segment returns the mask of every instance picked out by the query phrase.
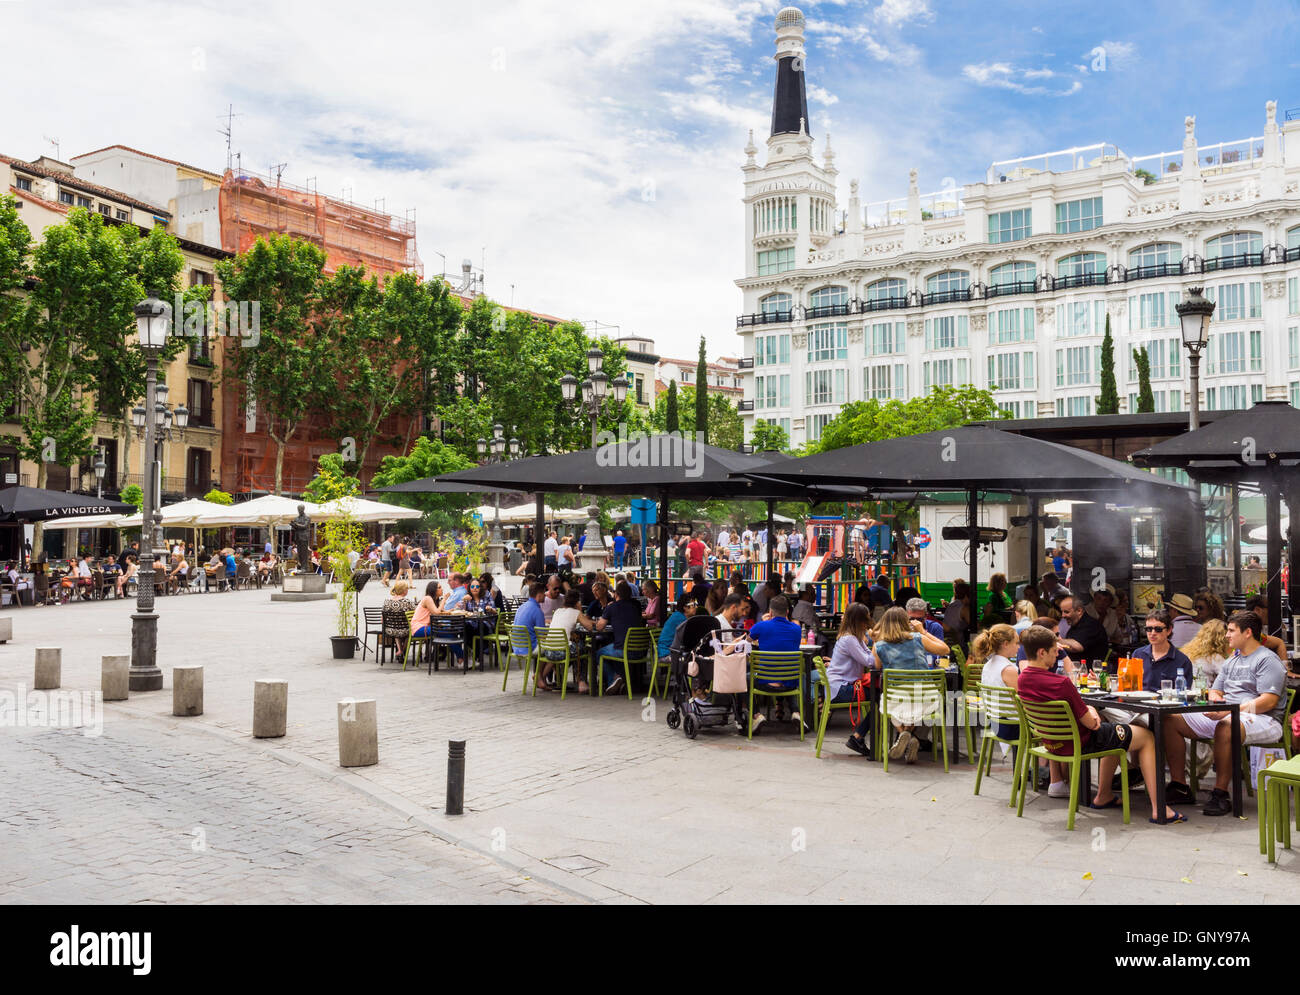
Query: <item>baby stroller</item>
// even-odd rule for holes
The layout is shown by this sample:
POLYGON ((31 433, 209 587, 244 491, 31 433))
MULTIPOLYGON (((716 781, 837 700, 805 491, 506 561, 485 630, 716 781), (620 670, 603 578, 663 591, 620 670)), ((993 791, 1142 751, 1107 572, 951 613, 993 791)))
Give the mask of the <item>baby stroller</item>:
POLYGON ((691 691, 692 683, 689 666, 692 661, 712 660, 711 640, 717 629, 705 633, 692 649, 675 650, 670 653, 670 683, 672 706, 665 717, 669 729, 676 729, 680 725, 687 738, 694 739, 701 728, 724 726, 733 719, 739 731, 744 728, 740 694, 710 694, 707 700, 696 699, 691 691))

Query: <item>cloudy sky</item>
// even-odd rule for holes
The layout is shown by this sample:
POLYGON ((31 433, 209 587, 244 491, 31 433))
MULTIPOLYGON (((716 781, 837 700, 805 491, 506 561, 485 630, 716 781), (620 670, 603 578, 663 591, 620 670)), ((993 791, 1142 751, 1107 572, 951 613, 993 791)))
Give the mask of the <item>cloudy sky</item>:
MULTIPOLYGON (((701 333, 714 354, 737 352, 734 326, 744 254, 740 163, 749 127, 762 144, 769 123, 775 2, 715 0, 479 0, 469 3, 205 2, 0 0, 10 92, 0 123, 0 152, 34 159, 58 140, 63 158, 117 142, 220 171, 227 151, 218 129, 227 104, 234 104, 234 148, 252 170, 285 162, 284 179, 299 184, 313 176, 321 191, 416 214, 425 273, 459 272, 462 257, 486 262, 486 290, 503 302, 653 336, 665 355, 691 355, 701 333)), ((1300 109, 1300 12, 1292 0, 1058 1, 824 0, 805 4, 812 134, 833 136, 844 206, 849 179, 860 178, 864 201, 905 195, 909 167, 919 168, 923 192, 980 178, 991 161, 1107 140, 1135 156, 1181 148, 1183 116, 1194 113, 1201 144, 1261 135, 1265 100, 1300 109)))

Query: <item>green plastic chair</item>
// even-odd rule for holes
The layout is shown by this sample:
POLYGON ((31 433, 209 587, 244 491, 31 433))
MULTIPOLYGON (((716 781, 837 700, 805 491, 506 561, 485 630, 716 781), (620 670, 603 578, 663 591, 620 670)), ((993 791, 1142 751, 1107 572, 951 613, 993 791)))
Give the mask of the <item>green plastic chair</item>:
MULTIPOLYGON (((432 634, 418 637, 411 633, 411 628, 415 613, 412 609, 405 612, 407 618, 408 638, 406 642, 406 647, 403 656, 403 665, 402 670, 405 671, 411 652, 412 645, 417 642, 425 644, 426 654, 432 643, 432 634)), ((418 660, 416 665, 418 669, 418 660)))
POLYGON ((966 656, 964 650, 958 645, 949 644, 951 658, 956 662, 959 667, 964 667, 966 663, 966 656))
MULTIPOLYGON (((538 639, 538 656, 547 651, 563 653, 562 659, 554 661, 560 669, 561 701, 567 695, 567 680, 571 657, 571 644, 566 631, 562 627, 546 626, 538 626, 535 631, 538 639)), ((537 691, 537 680, 536 673, 540 671, 540 658, 534 676, 533 694, 535 698, 537 691)))
POLYGON ((881 745, 884 770, 888 770, 889 759, 888 752, 891 715, 904 706, 911 712, 919 705, 922 709, 921 715, 908 724, 925 724, 930 726, 942 744, 944 771, 949 772, 948 745, 946 739, 946 673, 942 670, 887 669, 882 671, 880 706, 877 715, 877 742, 881 745))
MULTIPOLYGON (((1292 688, 1287 690, 1284 718, 1282 722, 1283 736, 1278 742, 1265 744, 1245 744, 1244 739, 1244 728, 1241 755, 1242 777, 1249 795, 1254 796, 1254 787, 1249 776, 1250 765, 1249 752, 1251 746, 1258 746, 1265 749, 1282 749, 1288 760, 1295 756, 1294 747, 1294 740, 1289 719, 1293 708, 1296 689, 1292 688)), ((1198 738, 1191 740, 1192 748, 1188 750, 1188 782, 1193 794, 1199 790, 1195 744, 1202 742, 1213 743, 1212 739, 1198 738)))
POLYGON ((979 795, 983 774, 991 771, 994 743, 1002 743, 1012 747, 1012 759, 1013 779, 1008 807, 1015 807, 1021 774, 1021 755, 1027 747, 1026 725, 1021 720, 1014 690, 1002 686, 979 683, 976 688, 985 725, 981 732, 981 740, 974 794, 979 795), (1014 740, 1002 737, 997 732, 1000 724, 1017 725, 1020 734, 1014 740))
MULTIPOLYGON (((755 694, 775 698, 796 696, 797 710, 803 712, 804 667, 802 651, 783 652, 755 650, 750 653, 749 665, 748 720, 748 738, 752 740, 755 694), (765 689, 756 689, 756 683, 797 680, 798 686, 787 690, 765 689)), ((804 724, 801 719, 799 723, 800 740, 804 740, 804 724)))
POLYGON ((494 650, 495 663, 498 669, 502 669, 503 649, 507 655, 510 647, 510 630, 516 613, 509 609, 503 609, 497 612, 494 632, 487 637, 494 650))
MULTIPOLYGON (((1260 852, 1267 855, 1269 863, 1276 863, 1275 844, 1280 841, 1284 848, 1291 849, 1291 792, 1300 793, 1300 758, 1290 758, 1284 761, 1277 761, 1258 772, 1259 824, 1260 852)), ((1296 805, 1296 827, 1300 830, 1300 805, 1296 805)))
POLYGON ((1022 729, 1028 728, 1029 747, 1021 751, 1021 780, 1017 817, 1022 816, 1031 757, 1040 757, 1070 766, 1070 788, 1067 830, 1073 830, 1077 812, 1081 764, 1113 755, 1119 759, 1119 770, 1121 774, 1123 822, 1130 823, 1130 808, 1127 751, 1121 748, 1082 754, 1081 737, 1078 724, 1068 702, 1060 700, 1041 702, 1027 701, 1017 694, 1016 699, 1020 712, 1022 729), (1072 755, 1059 755, 1050 751, 1043 745, 1045 741, 1071 742, 1074 749, 1072 755))
POLYGON ((536 651, 532 644, 528 630, 525 626, 512 624, 509 630, 509 641, 510 649, 505 661, 502 691, 506 690, 510 669, 514 659, 519 658, 524 672, 524 689, 522 693, 526 693, 528 677, 536 651))
POLYGON ((816 671, 816 677, 810 690, 818 732, 815 747, 815 755, 819 759, 829 716, 832 711, 849 709, 860 704, 865 714, 871 711, 872 703, 869 699, 862 702, 844 702, 836 703, 830 702, 830 684, 824 661, 820 655, 812 658, 816 671))
POLYGON ((982 675, 982 665, 963 663, 958 666, 961 677, 961 701, 966 739, 968 763, 976 757, 975 740, 973 736, 973 729, 979 729, 981 740, 985 732, 978 721, 972 727, 971 716, 972 708, 978 712, 983 702, 980 691, 982 675))
POLYGON ((652 639, 651 645, 655 655, 651 661, 651 679, 648 693, 648 697, 654 697, 658 686, 659 674, 663 672, 662 697, 667 698, 671 669, 671 662, 669 657, 658 658, 657 653, 657 640, 652 639))
POLYGON ((625 684, 628 700, 632 699, 630 668, 632 662, 641 662, 646 659, 650 644, 649 630, 643 627, 629 629, 626 633, 621 653, 617 655, 595 656, 594 664, 598 671, 598 680, 599 696, 603 698, 604 686, 603 661, 610 659, 619 660, 623 663, 625 684))

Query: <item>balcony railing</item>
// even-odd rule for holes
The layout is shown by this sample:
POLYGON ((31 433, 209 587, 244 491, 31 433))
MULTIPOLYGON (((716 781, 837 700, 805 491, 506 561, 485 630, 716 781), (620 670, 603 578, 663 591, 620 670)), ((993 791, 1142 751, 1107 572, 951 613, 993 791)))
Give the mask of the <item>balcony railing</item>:
POLYGON ((1107 276, 1105 271, 1099 272, 1088 272, 1056 277, 1053 281, 1053 288, 1057 290, 1088 286, 1098 286, 1107 284, 1107 276))
POLYGON ((1284 260, 1288 262, 1300 260, 1300 246, 1295 246, 1285 250, 1284 255, 1284 260))
POLYGON ((805 313, 805 317, 810 320, 818 319, 835 316, 842 316, 850 314, 850 305, 847 303, 834 304, 808 308, 805 313))
POLYGON ((738 368, 743 370, 748 369, 753 369, 755 365, 755 361, 753 357, 741 357, 738 362, 738 368))
POLYGON ((764 312, 737 316, 737 327, 764 325, 774 323, 790 323, 793 319, 791 311, 779 311, 777 312, 764 312))
POLYGON ((1202 272, 1208 272, 1260 266, 1264 265, 1264 251, 1253 253, 1248 252, 1230 256, 1222 256, 1203 260, 1202 272))
POLYGON ((926 306, 932 305, 971 301, 971 292, 968 288, 963 290, 955 290, 927 293, 922 296, 922 304, 926 306))
POLYGON ((1126 271, 1125 281, 1130 281, 1181 275, 1182 271, 1182 263, 1171 263, 1165 262, 1130 268, 1126 271))
POLYGON ((988 298, 1035 293, 1037 286, 1036 280, 1008 281, 992 285, 987 288, 986 294, 988 298))
POLYGON ((908 307, 907 296, 897 297, 891 297, 872 298, 862 303, 861 311, 868 312, 901 309, 908 307))
POLYGON ((215 424, 213 418, 213 411, 211 408, 203 409, 196 409, 190 410, 188 425, 192 427, 214 428, 215 424))
POLYGON ((738 412, 743 413, 752 412, 754 409, 754 400, 741 400, 738 404, 738 412))

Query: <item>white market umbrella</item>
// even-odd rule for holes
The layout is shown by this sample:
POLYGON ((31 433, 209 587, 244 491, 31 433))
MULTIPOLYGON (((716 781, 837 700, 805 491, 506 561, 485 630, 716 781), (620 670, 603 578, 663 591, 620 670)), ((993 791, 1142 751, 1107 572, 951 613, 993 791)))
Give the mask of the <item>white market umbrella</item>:
MULTIPOLYGON (((504 524, 532 524, 536 518, 536 503, 527 503, 510 508, 501 507, 500 512, 500 521, 504 524)), ((495 518, 495 508, 491 505, 483 505, 466 512, 468 514, 476 513, 481 516, 484 524, 491 524, 495 518)), ((548 506, 544 506, 544 514, 547 522, 554 520, 554 511, 548 506)))
POLYGON ((329 516, 342 515, 346 510, 356 522, 371 523, 396 522, 400 520, 419 518, 422 513, 417 509, 361 498, 340 498, 319 505, 323 515, 329 516))
MULTIPOLYGON (((108 528, 124 528, 130 526, 121 524, 127 516, 115 515, 91 515, 51 520, 44 523, 45 530, 57 529, 70 530, 108 528)), ((137 514, 135 524, 139 525, 139 518, 137 514)))
MULTIPOLYGON (((1267 526, 1263 525, 1252 529, 1247 533, 1247 537, 1255 542, 1264 543, 1267 539, 1267 526)), ((1287 531, 1289 526, 1289 518, 1285 516, 1280 518, 1280 533, 1284 535, 1287 531)))
MULTIPOLYGON (((194 527, 196 521, 208 514, 230 510, 227 506, 195 498, 175 503, 162 508, 162 524, 166 527, 194 527)), ((139 527, 142 522, 142 514, 138 513, 131 516, 124 516, 118 520, 117 528, 130 528, 139 527)))
POLYGON ((292 499, 276 495, 265 495, 253 500, 229 506, 215 506, 216 510, 202 515, 193 522, 195 526, 203 528, 215 528, 229 526, 246 526, 271 527, 290 524, 298 515, 298 505, 302 504, 308 517, 315 523, 336 518, 337 514, 330 513, 321 506, 305 500, 292 499))

